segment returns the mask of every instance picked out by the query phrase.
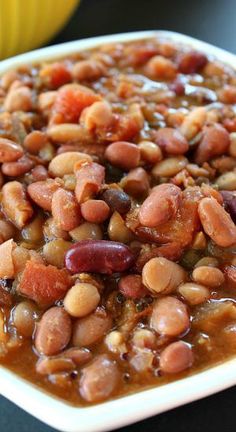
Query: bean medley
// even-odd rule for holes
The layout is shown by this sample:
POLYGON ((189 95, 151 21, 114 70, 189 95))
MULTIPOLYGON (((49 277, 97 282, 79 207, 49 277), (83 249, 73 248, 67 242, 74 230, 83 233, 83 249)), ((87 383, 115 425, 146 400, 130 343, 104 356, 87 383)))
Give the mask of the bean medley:
POLYGON ((77 405, 94 403, 183 377, 236 355, 236 74, 235 70, 204 54, 168 40, 150 39, 121 44, 110 44, 49 63, 19 66, 18 70, 5 72, 0 81, 0 339, 0 362, 55 395, 77 405))

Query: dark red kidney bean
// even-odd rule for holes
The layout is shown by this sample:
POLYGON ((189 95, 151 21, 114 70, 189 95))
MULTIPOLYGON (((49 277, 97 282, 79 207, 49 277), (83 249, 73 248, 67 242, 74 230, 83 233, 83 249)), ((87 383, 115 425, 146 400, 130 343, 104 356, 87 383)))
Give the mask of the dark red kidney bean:
POLYGON ((124 214, 128 212, 129 211, 131 206, 131 202, 130 197, 126 193, 121 190, 117 189, 107 189, 102 193, 101 197, 108 205, 112 211, 112 212, 116 211, 120 213, 120 214, 124 214))
POLYGON ((135 258, 130 248, 122 243, 103 240, 85 240, 75 243, 67 252, 65 256, 65 264, 67 269, 72 273, 89 272, 93 272, 105 274, 110 274, 124 271, 131 267, 134 263, 135 258))
POLYGON ((144 297, 146 295, 150 294, 150 292, 146 289, 142 283, 142 277, 139 275, 128 275, 121 278, 118 284, 118 287, 121 293, 127 298, 132 298, 136 299, 144 297))
POLYGON ((220 192, 223 198, 224 205, 226 210, 230 215, 234 223, 236 224, 236 191, 222 191, 220 192))
POLYGON ((202 53, 197 51, 191 51, 183 54, 179 57, 178 62, 178 67, 179 71, 185 74, 190 74, 198 72, 201 69, 207 64, 208 60, 205 54, 202 53))

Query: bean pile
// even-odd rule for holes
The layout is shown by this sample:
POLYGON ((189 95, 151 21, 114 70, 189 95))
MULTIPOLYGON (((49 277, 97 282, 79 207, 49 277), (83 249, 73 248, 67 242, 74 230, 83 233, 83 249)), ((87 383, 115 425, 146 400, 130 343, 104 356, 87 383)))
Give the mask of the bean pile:
POLYGON ((21 66, 16 70, 8 70, 0 80, 0 363, 54 394, 73 404, 89 404, 177 379, 227 359, 236 353, 236 74, 231 67, 189 47, 175 44, 169 40, 149 39, 141 41, 106 45, 49 63, 21 66))

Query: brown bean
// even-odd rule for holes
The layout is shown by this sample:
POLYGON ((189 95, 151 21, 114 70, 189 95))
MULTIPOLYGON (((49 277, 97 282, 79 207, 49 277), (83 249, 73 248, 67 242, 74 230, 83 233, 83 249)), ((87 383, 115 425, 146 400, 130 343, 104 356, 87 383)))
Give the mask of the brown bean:
POLYGON ((219 124, 215 124, 214 126, 209 126, 205 128, 202 139, 201 140, 196 151, 195 158, 196 162, 200 165, 206 162, 214 157, 219 156, 225 153, 229 147, 230 143, 229 134, 225 128, 219 124))
POLYGON ((155 141, 161 149, 162 149, 168 154, 177 155, 181 155, 187 152, 189 148, 189 146, 188 142, 184 136, 176 129, 170 128, 160 128, 157 132, 155 136, 155 141))
POLYGON ((96 309, 100 300, 100 295, 97 288, 93 285, 89 283, 78 283, 69 289, 64 299, 64 305, 65 309, 71 316, 79 318, 85 316, 89 314, 96 309))
POLYGON ((106 203, 105 201, 101 200, 89 199, 89 200, 81 204, 81 213, 84 219, 89 222, 94 223, 101 223, 105 221, 108 217, 110 213, 110 211, 109 207, 106 203))
POLYGON ((195 282, 214 288, 221 286, 224 282, 224 276, 222 272, 218 268, 206 266, 197 266, 199 267, 195 268, 192 274, 192 277, 195 282))
POLYGON ((108 226, 107 230, 109 237, 110 240, 119 242, 127 244, 133 239, 133 235, 132 233, 126 225, 124 220, 121 215, 117 212, 115 211, 111 217, 108 226))
POLYGON ((22 336, 29 338, 31 338, 34 330, 35 325, 35 321, 37 318, 37 309, 34 303, 29 301, 22 301, 16 305, 12 312, 12 321, 14 325, 22 336))
POLYGON ((22 229, 27 223, 33 214, 33 209, 29 201, 26 197, 25 191, 23 185, 16 181, 12 181, 5 184, 2 189, 2 204, 3 210, 6 215, 17 228, 22 229))
POLYGON ((140 149, 135 144, 123 141, 118 141, 109 145, 106 149, 105 153, 105 157, 112 165, 116 166, 125 170, 129 170, 137 167, 140 161, 140 149))
POLYGON ((107 189, 102 193, 101 198, 107 203, 111 210, 113 212, 117 211, 118 213, 123 214, 127 213, 130 209, 131 205, 131 201, 130 197, 126 193, 119 189, 115 189, 111 188, 107 189))
POLYGON ((0 140, 0 161, 1 163, 8 162, 12 162, 16 161, 21 157, 23 156, 23 150, 21 146, 13 141, 6 138, 1 137, 0 140))
POLYGON ((154 142, 148 141, 143 141, 138 144, 141 154, 141 159, 151 164, 154 164, 162 160, 162 153, 160 147, 157 146, 154 142))
POLYGON ((70 340, 71 334, 71 321, 69 316, 65 310, 61 308, 57 307, 52 307, 45 312, 42 317, 40 322, 37 327, 35 337, 35 346, 37 350, 40 354, 47 355, 51 356, 59 353, 66 347, 70 340))
POLYGON ((162 335, 173 337, 179 336, 184 333, 189 329, 190 323, 189 316, 185 304, 180 301, 174 297, 167 296, 156 301, 154 304, 150 322, 151 327, 158 333, 162 335))
POLYGON ((163 257, 156 257, 148 261, 144 266, 142 272, 142 280, 144 285, 153 293, 158 293, 167 294, 173 292, 186 278, 185 272, 181 266, 163 257))
POLYGON ((218 202, 213 198, 203 198, 200 202, 198 208, 199 216, 205 232, 206 232, 218 246, 227 247, 234 245, 236 242, 236 227, 232 220, 230 216, 218 202))
POLYGON ((83 202, 90 198, 99 192, 103 182, 105 178, 105 170, 103 166, 96 163, 90 162, 92 163, 86 163, 79 167, 75 172, 77 181, 75 191, 76 198, 79 203, 83 202))
POLYGON ((79 387, 81 396, 88 402, 98 402, 106 399, 113 394, 119 383, 121 378, 116 362, 113 361, 105 354, 96 357, 90 365, 86 367, 82 371, 82 375, 80 379, 79 387))
POLYGON ((122 180, 120 184, 126 193, 130 194, 129 195, 137 198, 140 197, 147 195, 149 190, 150 184, 149 178, 147 173, 141 166, 130 171, 122 180))
POLYGON ((209 289, 202 285, 195 283, 190 282, 179 286, 178 291, 188 304, 192 305, 196 305, 200 304, 204 302, 210 298, 210 294, 209 289))
POLYGON ((76 320, 74 324, 73 331, 73 335, 72 342, 74 346, 83 347, 89 346, 97 342, 111 329, 112 325, 112 318, 102 309, 97 309, 95 312, 83 318, 76 320))
POLYGON ((155 187, 147 199, 143 203, 140 208, 139 215, 139 220, 142 225, 150 227, 155 227, 164 223, 173 218, 176 214, 181 202, 181 189, 175 185, 169 184, 163 184, 155 187))
POLYGON ((51 211, 52 201, 53 194, 61 187, 61 185, 58 181, 50 179, 46 179, 48 180, 35 182, 29 185, 27 189, 29 195, 32 200, 40 207, 47 211, 51 211))
POLYGON ((30 153, 35 155, 44 147, 47 142, 47 138, 46 134, 38 130, 34 130, 27 135, 26 136, 23 143, 24 148, 30 153))
POLYGON ((63 268, 64 266, 64 262, 65 254, 72 244, 68 241, 66 241, 63 239, 58 238, 58 239, 53 240, 45 244, 43 248, 43 255, 47 263, 57 267, 58 268, 63 268))
POLYGON ((172 374, 178 373, 184 371, 192 366, 194 360, 192 350, 190 345, 182 341, 177 341, 179 342, 174 342, 169 345, 161 352, 160 357, 160 368, 163 373, 172 374))
POLYGON ((86 161, 91 162, 92 160, 91 156, 85 153, 83 153, 75 151, 70 151, 58 155, 53 158, 50 163, 48 168, 50 173, 53 177, 63 177, 64 175, 71 174, 74 172, 74 167, 77 162, 86 161))
POLYGON ((126 270, 132 266, 134 262, 134 256, 130 248, 122 243, 103 240, 85 240, 77 243, 68 250, 65 257, 66 268, 72 273, 89 272, 95 272, 103 274, 111 274, 117 272, 121 272, 126 270))
POLYGON ((52 215, 55 221, 59 228, 65 231, 70 231, 77 227, 81 222, 81 213, 80 208, 77 202, 73 193, 61 188, 56 190, 53 195, 51 204, 52 208, 52 215))
POLYGON ((180 171, 186 167, 188 163, 188 159, 182 156, 178 156, 174 157, 169 157, 157 163, 153 168, 151 172, 154 178, 167 177, 172 177, 179 173, 180 171))
POLYGON ((89 240, 100 240, 103 238, 103 234, 101 229, 99 225, 86 222, 85 222, 69 232, 70 235, 72 239, 76 241, 89 240))
POLYGON ((31 110, 33 106, 32 101, 32 93, 31 91, 28 87, 24 86, 20 86, 22 87, 14 88, 10 88, 4 101, 4 109, 10 112, 19 111, 29 111, 31 110))
POLYGON ((21 176, 27 173, 34 167, 34 163, 31 159, 26 156, 23 156, 23 157, 19 159, 15 162, 7 162, 3 163, 1 168, 4 175, 11 177, 16 177, 21 176))
POLYGON ((142 279, 140 275, 128 275, 121 278, 118 284, 118 287, 121 293, 127 298, 131 298, 136 299, 141 298, 148 294, 148 290, 145 287, 142 282, 142 279))

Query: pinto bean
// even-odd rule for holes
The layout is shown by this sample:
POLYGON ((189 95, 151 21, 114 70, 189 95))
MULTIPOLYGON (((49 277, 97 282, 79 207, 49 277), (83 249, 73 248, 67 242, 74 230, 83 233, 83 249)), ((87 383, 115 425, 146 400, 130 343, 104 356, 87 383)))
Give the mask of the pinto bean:
POLYGON ((198 208, 199 216, 205 232, 207 233, 218 246, 227 247, 234 245, 236 242, 236 227, 232 220, 230 216, 218 202, 213 198, 203 198, 200 202, 198 208))
POLYGON ((58 190, 61 186, 60 182, 50 179, 46 179, 48 180, 35 182, 29 185, 27 189, 29 195, 32 200, 40 207, 47 211, 51 211, 53 194, 58 190))
POLYGON ((57 191, 53 194, 52 199, 52 215, 55 221, 59 228, 65 231, 70 231, 77 227, 81 222, 81 215, 80 208, 75 198, 73 193, 62 189, 57 189, 57 191))
POLYGON ((121 215, 117 212, 115 211, 111 217, 109 223, 107 231, 109 236, 110 240, 115 241, 116 241, 127 244, 133 239, 133 235, 132 233, 126 225, 124 220, 121 215))
POLYGON ((111 396, 117 387, 121 379, 120 373, 117 366, 116 362, 111 360, 107 355, 103 354, 96 357, 90 365, 86 367, 82 370, 82 375, 80 379, 79 387, 81 396, 88 402, 98 402, 108 398, 110 396, 111 396))
POLYGON ((166 294, 175 291, 178 286, 185 280, 186 276, 185 272, 181 266, 163 257, 157 257, 151 259, 144 265, 142 273, 142 280, 144 285, 154 294, 159 293, 166 294))
POLYGON ((147 63, 145 68, 147 75, 153 78, 158 79, 172 79, 175 77, 176 73, 176 67, 174 63, 170 60, 160 55, 156 55, 151 58, 147 63))
POLYGON ((135 144, 123 141, 118 141, 109 145, 106 149, 105 154, 105 158, 113 165, 125 170, 129 170, 137 167, 139 163, 140 159, 140 149, 135 144))
POLYGON ((202 285, 196 283, 192 283, 190 282, 179 286, 178 291, 182 297, 186 300, 188 304, 192 305, 196 305, 200 304, 204 302, 210 298, 210 294, 209 289, 202 285))
POLYGON ((188 163, 188 159, 182 156, 178 156, 174 157, 169 157, 161 161, 154 166, 151 172, 154 178, 165 177, 173 177, 186 167, 188 163))
POLYGON ((164 223, 173 218, 176 214, 181 202, 181 189, 175 185, 169 184, 163 184, 155 187, 151 193, 148 197, 143 203, 140 208, 139 215, 139 220, 141 225, 149 227, 155 227, 164 223))
POLYGON ((187 140, 190 140, 194 138, 197 134, 203 127, 206 121, 207 117, 207 112, 205 107, 199 107, 195 108, 186 116, 179 129, 182 134, 183 135, 184 135, 187 140))
POLYGON ((102 240, 103 236, 102 230, 98 224, 96 224, 85 222, 69 232, 70 235, 72 239, 76 241, 89 240, 102 240))
POLYGON ((147 195, 149 190, 150 185, 149 178, 147 173, 141 166, 130 171, 122 180, 120 184, 123 188, 129 195, 137 198, 140 197, 147 195))
POLYGON ((65 309, 71 316, 79 318, 79 317, 83 317, 91 313, 97 307, 100 300, 100 295, 97 288, 93 285, 89 283, 78 283, 69 289, 64 299, 64 305, 65 309))
POLYGON ((224 282, 224 276, 222 272, 218 268, 206 266, 197 266, 199 267, 195 268, 192 274, 192 277, 195 282, 214 288, 221 286, 224 282))
POLYGON ((200 142, 196 151, 195 158, 196 162, 200 165, 206 162, 214 157, 219 156, 226 152, 230 144, 229 134, 225 128, 218 124, 213 125, 215 126, 207 126, 204 131, 203 136, 200 142))
POLYGON ((109 188, 111 189, 107 189, 102 193, 101 198, 107 203, 111 210, 113 212, 117 211, 118 213, 123 214, 127 213, 130 209, 131 205, 131 200, 128 194, 119 189, 115 189, 109 188))
POLYGON ((26 156, 23 156, 23 157, 19 159, 15 162, 7 162, 3 163, 1 169, 2 169, 2 173, 10 177, 16 177, 21 176, 27 173, 34 167, 34 163, 31 159, 26 156))
POLYGON ((31 338, 34 330, 35 325, 35 321, 37 317, 37 309, 34 303, 29 301, 23 301, 17 304, 17 306, 13 309, 12 314, 12 321, 14 325, 22 336, 29 338, 31 338))
POLYGON ((153 142, 149 141, 143 141, 138 144, 141 154, 141 159, 151 164, 154 164, 162 160, 163 157, 162 154, 160 147, 153 142))
POLYGON ((29 111, 31 110, 33 106, 32 101, 32 94, 31 90, 27 87, 26 86, 22 86, 17 88, 12 88, 9 90, 4 102, 4 109, 10 112, 19 111, 29 111))
POLYGON ((24 148, 30 153, 35 155, 44 147, 47 142, 47 138, 46 134, 40 131, 36 130, 31 132, 25 137, 23 144, 24 148))
POLYGON ((169 128, 165 127, 167 128, 162 128, 158 130, 155 136, 155 141, 161 149, 162 149, 168 154, 176 155, 180 155, 185 153, 188 151, 189 147, 188 141, 186 139, 177 129, 169 128))
POLYGON ((81 81, 85 80, 87 81, 91 80, 95 80, 99 78, 105 74, 106 69, 104 65, 100 62, 99 61, 90 59, 91 60, 81 60, 77 62, 73 65, 72 71, 72 75, 76 80, 81 81))
POLYGON ((174 297, 168 296, 158 300, 154 303, 153 310, 150 321, 151 328, 162 335, 173 337, 179 336, 184 333, 189 329, 190 323, 189 317, 186 306, 179 300, 174 297))
POLYGON ((83 318, 78 319, 74 324, 73 331, 73 336, 72 341, 74 346, 83 347, 89 346, 97 342, 111 329, 112 325, 112 318, 102 309, 98 308, 95 312, 83 318))
POLYGON ((169 345, 161 352, 160 357, 160 368, 163 373, 172 374, 178 373, 184 371, 192 366, 194 360, 192 350, 190 345, 182 341, 177 341, 179 342, 174 342, 169 345))
POLYGON ((79 162, 86 161, 91 162, 92 160, 91 156, 90 156, 85 153, 83 153, 75 151, 70 151, 58 155, 53 158, 50 163, 48 168, 50 173, 53 177, 63 177, 64 175, 71 174, 74 172, 74 167, 77 162, 79 162))
POLYGON ((73 273, 86 272, 95 272, 105 274, 111 274, 115 272, 121 272, 126 270, 132 266, 134 262, 134 255, 129 247, 121 243, 103 240, 85 240, 77 243, 68 250, 65 257, 66 268, 73 273))
POLYGON ((122 277, 119 282, 118 287, 121 293, 127 298, 131 298, 136 299, 141 298, 148 294, 148 290, 145 287, 142 282, 142 279, 140 275, 128 275, 123 277, 122 277))
POLYGON ((61 308, 57 307, 52 307, 45 312, 42 317, 40 322, 37 327, 35 337, 35 346, 37 350, 40 354, 47 355, 51 356, 59 353, 66 347, 70 340, 71 334, 71 321, 69 316, 65 310, 61 308))
POLYGON ((14 162, 18 160, 19 158, 23 156, 23 150, 21 146, 13 141, 6 138, 1 137, 0 140, 0 161, 1 163, 10 162, 14 162))
POLYGON ((25 191, 23 185, 16 181, 12 181, 5 184, 2 188, 2 204, 3 210, 6 215, 17 228, 22 229, 27 223, 33 214, 33 209, 29 201, 26 197, 25 191))
POLYGON ((47 357, 39 358, 39 359, 36 364, 36 371, 41 375, 49 375, 60 372, 71 371, 76 367, 75 363, 70 358, 66 358, 57 356, 58 357, 47 357))
POLYGON ((71 242, 59 238, 51 241, 45 244, 43 248, 43 255, 46 260, 47 263, 57 267, 58 268, 63 268, 64 266, 64 262, 65 254, 67 251, 71 246, 71 242))
POLYGON ((77 181, 75 191, 76 198, 79 203, 83 202, 92 197, 93 195, 98 193, 104 181, 105 175, 105 170, 103 166, 96 163, 90 162, 92 163, 86 163, 78 168, 75 172, 77 181))
POLYGON ((89 199, 89 200, 81 204, 81 213, 84 219, 89 222, 94 223, 101 223, 105 221, 108 217, 110 212, 109 206, 107 205, 105 201, 92 199, 89 199))

